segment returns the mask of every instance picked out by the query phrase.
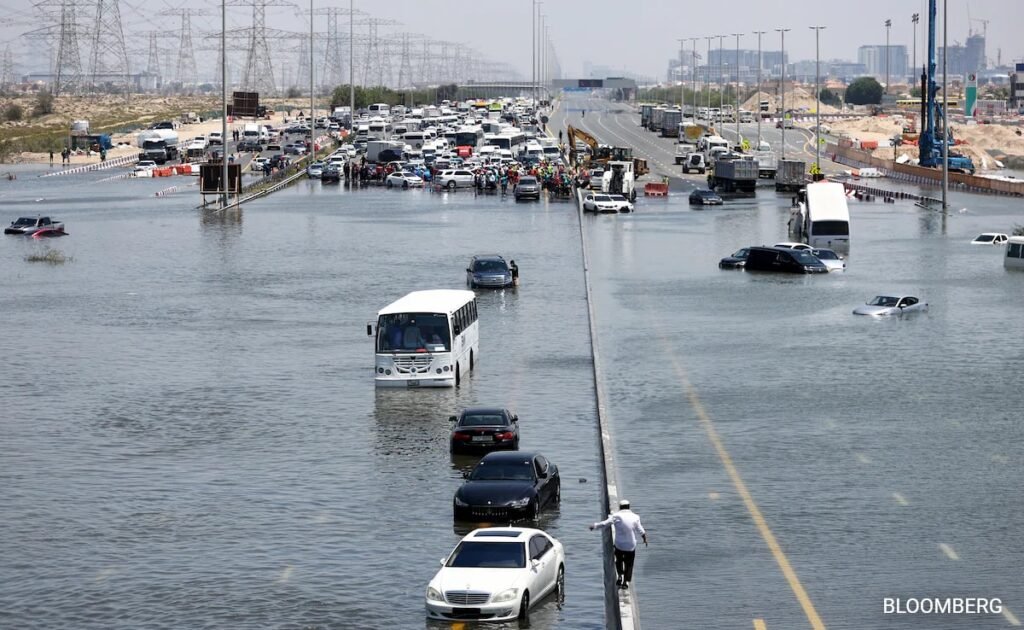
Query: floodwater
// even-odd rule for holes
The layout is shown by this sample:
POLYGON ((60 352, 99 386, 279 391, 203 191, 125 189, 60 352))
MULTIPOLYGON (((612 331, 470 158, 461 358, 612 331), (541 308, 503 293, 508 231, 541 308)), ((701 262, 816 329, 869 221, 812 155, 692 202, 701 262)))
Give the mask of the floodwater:
POLYGON ((452 522, 452 497, 472 459, 451 460, 448 449, 449 416, 464 406, 494 404, 512 407, 521 417, 522 449, 538 449, 561 468, 562 504, 538 523, 566 545, 567 593, 563 606, 548 598, 533 612, 533 628, 603 628, 601 537, 586 527, 600 517, 601 485, 587 316, 577 216, 568 204, 518 204, 491 196, 371 189, 354 192, 309 181, 225 215, 199 213, 195 188, 157 199, 153 192, 188 180, 124 180, 96 183, 112 173, 38 179, 31 168, 20 168, 19 178, 0 187, 5 220, 44 212, 65 221, 70 236, 45 242, 8 235, 0 245, 0 296, 6 333, 2 338, 0 496, 5 573, 0 593, 5 628, 377 628, 447 627, 424 620, 425 585, 467 528, 452 522), (518 290, 479 293, 481 352, 474 374, 456 391, 374 391, 373 346, 364 329, 381 307, 413 289, 465 287, 465 266, 472 254, 497 252, 517 260, 523 277, 518 290), (73 259, 55 266, 23 259, 50 246, 73 259))
MULTIPOLYGON (((852 237, 847 272, 810 277, 718 270, 717 260, 741 247, 785 241, 790 196, 759 189, 756 199, 729 201, 721 209, 690 210, 684 192, 702 184, 699 176, 683 176, 672 184, 684 190, 664 200, 641 200, 634 215, 586 217, 597 325, 620 477, 620 492, 631 499, 650 535, 651 546, 638 552, 636 585, 644 628, 753 628, 810 628, 812 617, 831 629, 917 628, 963 630, 1016 627, 1024 617, 1024 494, 1024 417, 1024 274, 1003 270, 1000 248, 968 244, 981 231, 1009 232, 1024 221, 1024 204, 1018 199, 952 194, 949 217, 902 202, 896 204, 851 202, 852 237), (1001 599, 1006 611, 994 614, 884 615, 884 598, 980 597, 1001 599), (851 315, 853 307, 888 292, 919 296, 931 305, 927 314, 878 319, 851 315)), ((586 118, 570 112, 571 119, 614 145, 626 137, 648 157, 670 164, 672 144, 638 128, 636 117, 612 113, 590 100, 586 118)))

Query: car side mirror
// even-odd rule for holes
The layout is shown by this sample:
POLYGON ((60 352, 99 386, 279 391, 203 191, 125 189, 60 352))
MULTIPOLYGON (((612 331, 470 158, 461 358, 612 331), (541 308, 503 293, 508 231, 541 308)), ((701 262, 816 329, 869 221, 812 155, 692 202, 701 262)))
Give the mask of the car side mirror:
POLYGON ((470 268, 466 268, 466 271, 471 273, 471 269, 470 268))
POLYGON ((512 420, 512 422, 517 423, 519 419, 518 416, 519 415, 513 415, 512 420))
POLYGON ((445 566, 446 562, 446 558, 441 558, 439 562, 442 567, 445 566))
POLYGON ((449 416, 449 421, 452 422, 456 422, 457 420, 457 416, 451 415, 453 416, 449 416))
POLYGON ((540 564, 539 560, 535 559, 531 559, 531 566, 534 570, 538 569, 538 568, 540 564))
POLYGON ((373 336, 373 325, 371 324, 367 324, 366 331, 367 329, 367 335, 369 336, 373 336))
POLYGON ((463 479, 469 479, 470 473, 469 471, 463 471, 462 474, 463 479))

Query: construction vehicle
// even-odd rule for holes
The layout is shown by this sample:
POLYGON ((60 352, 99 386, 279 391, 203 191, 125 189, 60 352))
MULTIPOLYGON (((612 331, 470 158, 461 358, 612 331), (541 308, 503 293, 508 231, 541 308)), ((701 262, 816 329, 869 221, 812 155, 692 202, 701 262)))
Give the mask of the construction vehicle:
POLYGON ((922 123, 918 142, 920 166, 932 168, 943 168, 943 143, 945 143, 948 156, 948 170, 974 174, 975 168, 970 158, 959 154, 952 153, 949 149, 954 143, 948 123, 948 115, 937 98, 939 87, 936 83, 936 28, 937 0, 928 0, 928 29, 927 68, 921 73, 922 103, 921 117, 922 123))
POLYGON ((630 160, 609 160, 602 178, 601 189, 603 193, 621 195, 633 202, 636 198, 634 162, 630 160))
POLYGON ((742 193, 748 195, 754 195, 758 177, 759 165, 757 161, 751 158, 737 154, 723 154, 715 161, 711 172, 707 174, 708 187, 712 190, 721 189, 722 192, 731 193, 742 193))
POLYGON ((646 160, 633 157, 632 149, 624 147, 614 147, 600 144, 595 137, 584 131, 570 125, 567 129, 567 136, 569 148, 569 163, 575 167, 589 167, 591 163, 606 165, 611 161, 629 161, 633 163, 632 173, 637 177, 647 174, 649 171, 646 160), (580 142, 590 148, 591 155, 587 156, 576 146, 580 142))

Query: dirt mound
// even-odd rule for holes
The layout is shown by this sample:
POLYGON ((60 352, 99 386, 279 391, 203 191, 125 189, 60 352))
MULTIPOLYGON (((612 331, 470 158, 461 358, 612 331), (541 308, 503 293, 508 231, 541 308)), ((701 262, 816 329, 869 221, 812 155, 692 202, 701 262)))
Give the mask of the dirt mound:
MULTIPOLYGON (((786 109, 808 112, 815 112, 816 102, 813 91, 799 87, 786 90, 785 100, 786 109)), ((741 108, 750 111, 759 111, 761 101, 768 101, 769 112, 774 112, 781 108, 781 93, 777 94, 761 91, 752 96, 742 104, 741 108)), ((821 114, 830 114, 839 113, 840 110, 832 106, 821 104, 821 114)))

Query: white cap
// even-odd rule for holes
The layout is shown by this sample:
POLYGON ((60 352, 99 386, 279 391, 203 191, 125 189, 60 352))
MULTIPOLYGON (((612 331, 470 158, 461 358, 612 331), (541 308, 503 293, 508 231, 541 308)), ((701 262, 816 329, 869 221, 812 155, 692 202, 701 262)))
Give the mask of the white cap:
POLYGON ((619 507, 622 508, 627 508, 630 506, 630 502, 626 499, 622 499, 619 503, 619 507))

